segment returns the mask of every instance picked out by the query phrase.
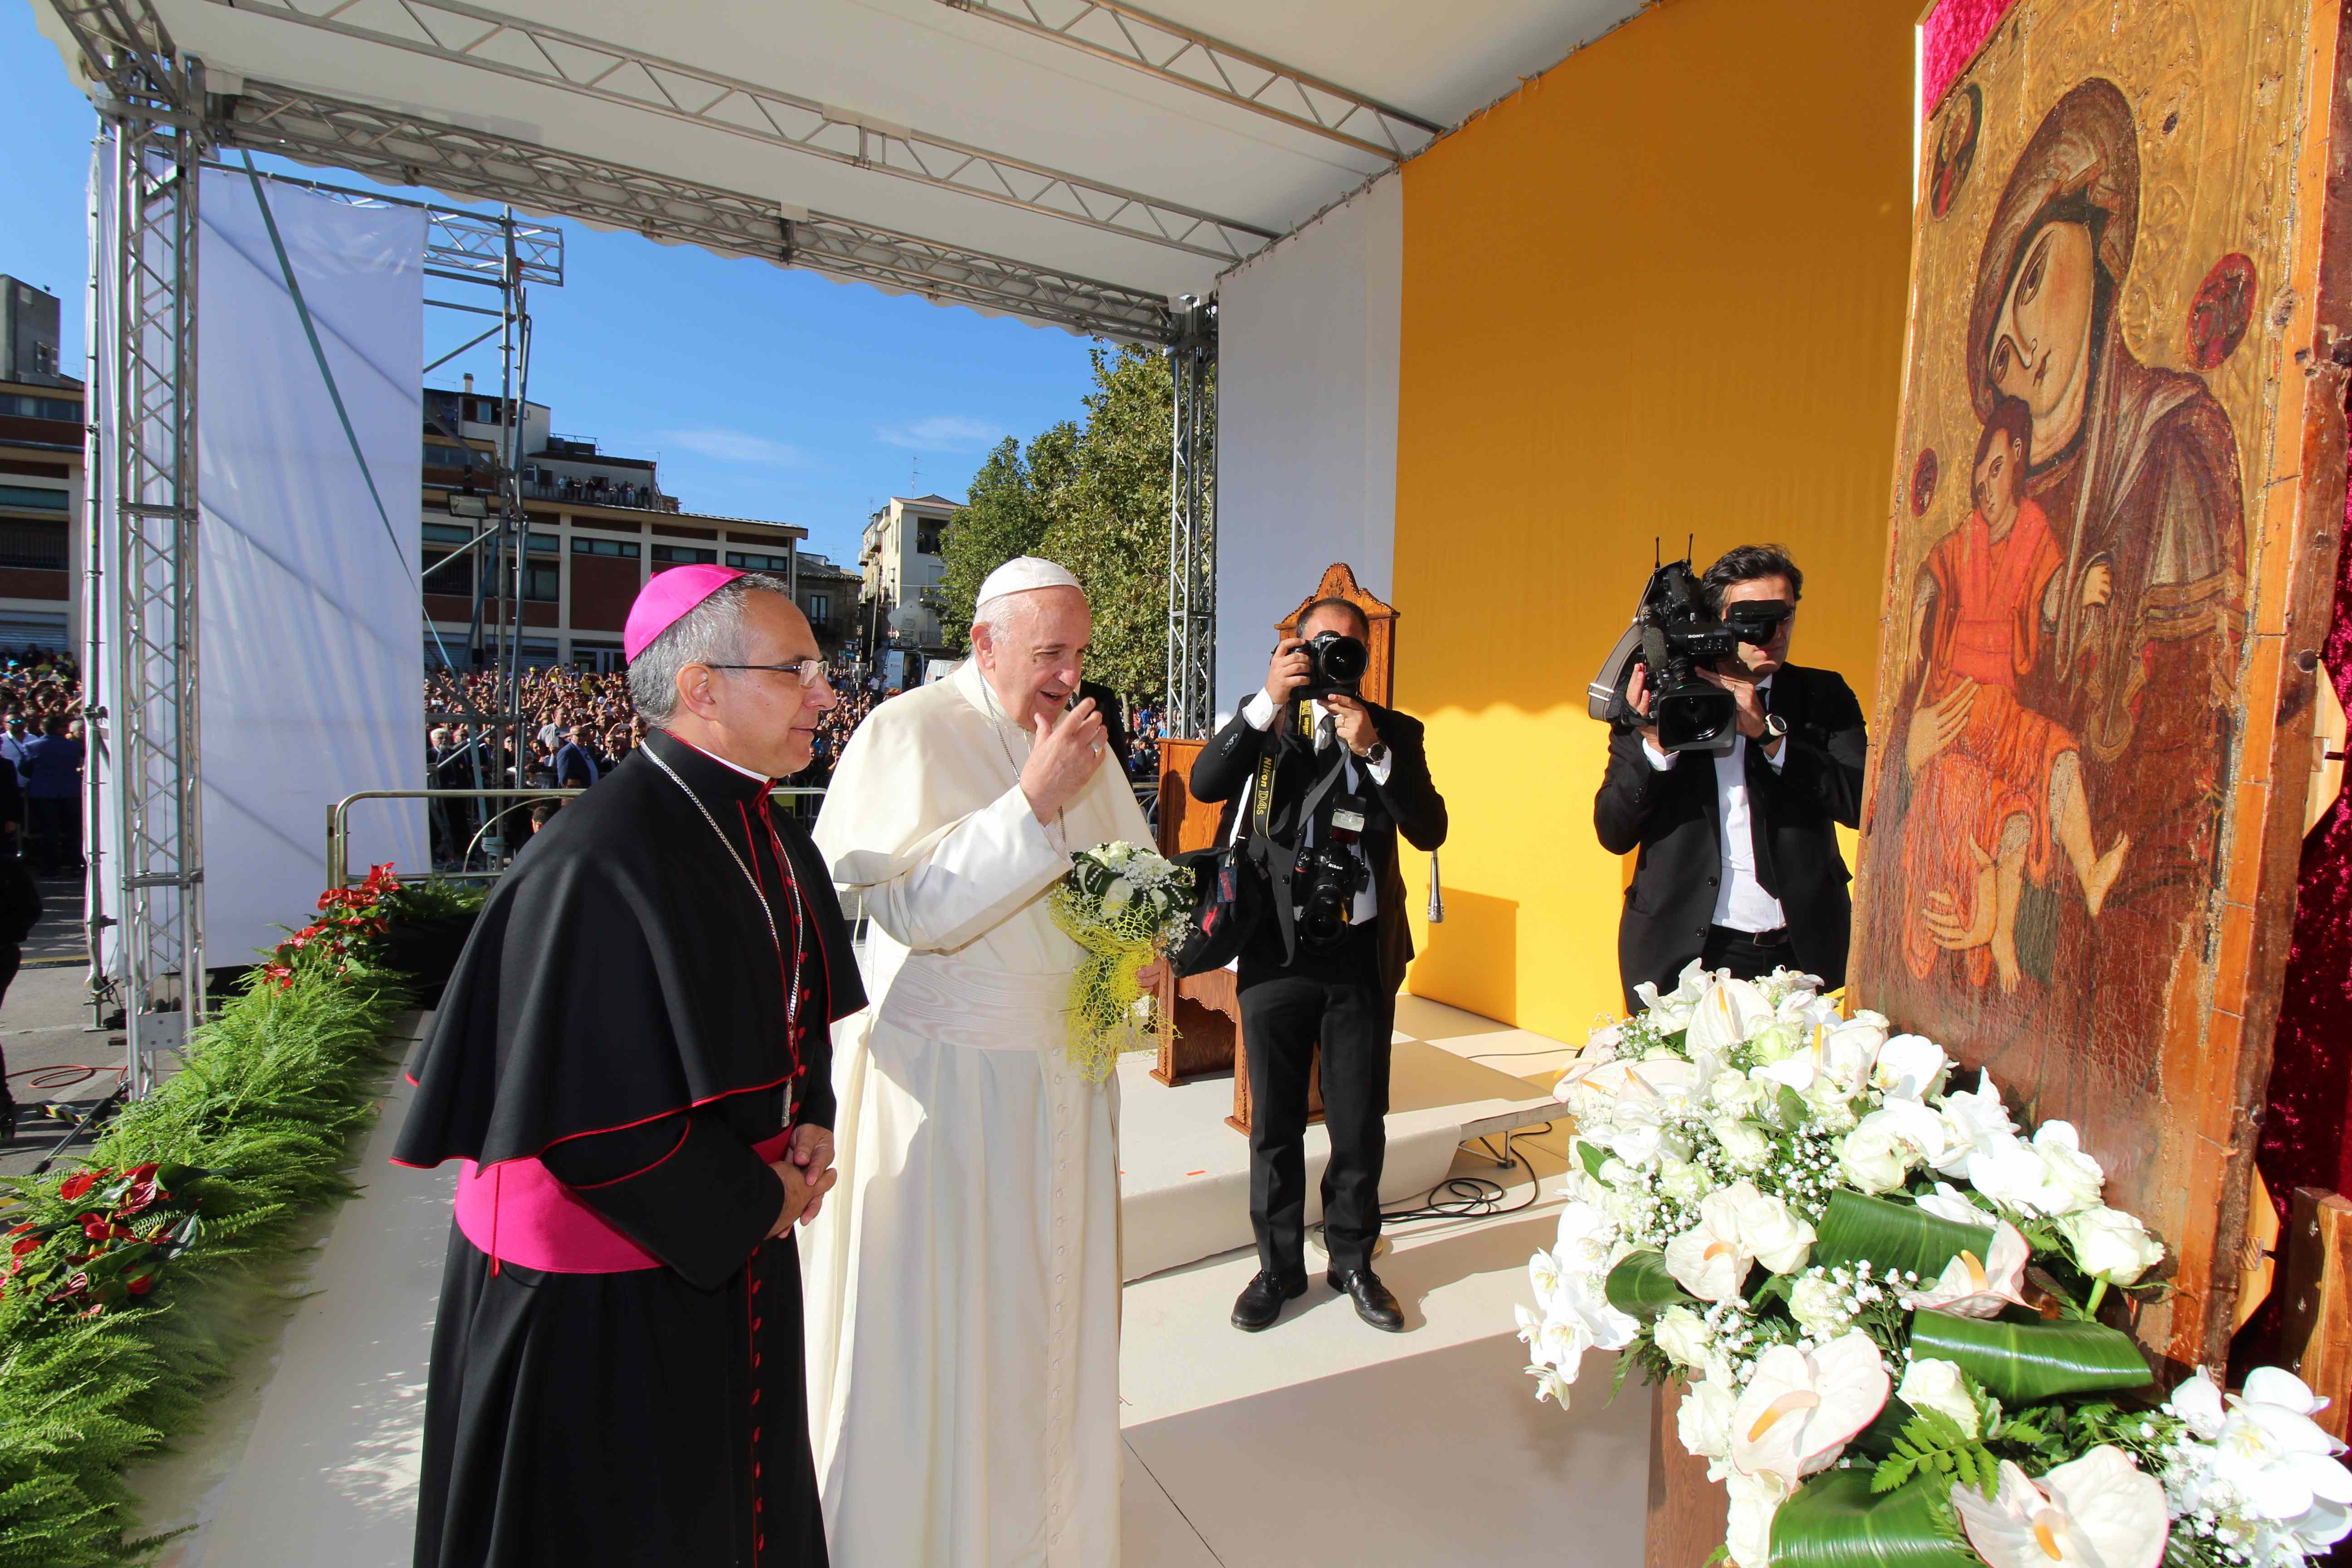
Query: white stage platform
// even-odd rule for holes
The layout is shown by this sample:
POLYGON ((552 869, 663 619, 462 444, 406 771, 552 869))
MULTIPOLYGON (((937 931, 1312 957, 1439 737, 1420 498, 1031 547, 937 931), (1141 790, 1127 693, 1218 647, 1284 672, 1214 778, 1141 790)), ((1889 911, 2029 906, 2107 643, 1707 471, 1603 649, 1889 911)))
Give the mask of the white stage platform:
MULTIPOLYGON (((1248 1141, 1224 1121, 1233 1110, 1234 1086, 1229 1073, 1171 1088, 1150 1078, 1152 1056, 1136 1052, 1119 1061, 1123 1278, 1130 1281, 1251 1244, 1248 1141)), ((1559 1108, 1549 1096, 1519 1079, 1401 1032, 1395 1036, 1386 1158, 1381 1196, 1384 1205, 1417 1199, 1446 1177, 1461 1142, 1484 1136, 1501 1148, 1505 1133, 1552 1121, 1559 1108)), ((1319 1184, 1329 1156, 1328 1137, 1318 1121, 1307 1133, 1307 1222, 1320 1220, 1319 1184)))

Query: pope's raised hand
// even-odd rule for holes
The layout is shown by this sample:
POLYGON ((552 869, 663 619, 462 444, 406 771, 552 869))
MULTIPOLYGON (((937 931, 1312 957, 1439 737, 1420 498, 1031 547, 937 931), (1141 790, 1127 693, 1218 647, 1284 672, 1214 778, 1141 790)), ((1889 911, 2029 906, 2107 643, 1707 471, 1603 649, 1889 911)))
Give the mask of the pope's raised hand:
POLYGON ((1092 699, 1085 700, 1054 721, 1040 714, 1034 719, 1035 736, 1032 752, 1020 775, 1021 789, 1040 823, 1051 823, 1093 776, 1104 758, 1105 727, 1092 699))

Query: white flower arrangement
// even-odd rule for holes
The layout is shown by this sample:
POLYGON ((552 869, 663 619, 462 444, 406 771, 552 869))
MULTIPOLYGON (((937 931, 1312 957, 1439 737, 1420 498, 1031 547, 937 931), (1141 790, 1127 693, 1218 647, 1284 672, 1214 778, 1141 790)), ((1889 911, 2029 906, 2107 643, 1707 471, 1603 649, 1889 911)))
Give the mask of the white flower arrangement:
POLYGON ((1726 1552, 1740 1568, 1818 1562, 1996 1568, 2297 1568, 2352 1532, 2352 1474, 2312 1415, 2325 1405, 2286 1372, 2263 1368, 2227 1400, 2202 1371, 2158 1405, 2147 1362, 2128 1336, 2097 1319, 2110 1292, 2137 1290, 2166 1253, 2137 1218, 2103 1204, 2104 1170, 2066 1121, 2020 1129, 1987 1073, 1957 1084, 1948 1053, 1872 1012, 1843 1015, 1811 977, 1784 970, 1752 983, 1690 966, 1671 993, 1640 986, 1643 1013, 1596 1030, 1554 1090, 1576 1123, 1556 1245, 1529 1262, 1535 1307, 1516 1310, 1539 1398, 1567 1405, 1587 1351, 1618 1352, 1653 1379, 1683 1379, 1676 1434, 1729 1494, 1726 1552))

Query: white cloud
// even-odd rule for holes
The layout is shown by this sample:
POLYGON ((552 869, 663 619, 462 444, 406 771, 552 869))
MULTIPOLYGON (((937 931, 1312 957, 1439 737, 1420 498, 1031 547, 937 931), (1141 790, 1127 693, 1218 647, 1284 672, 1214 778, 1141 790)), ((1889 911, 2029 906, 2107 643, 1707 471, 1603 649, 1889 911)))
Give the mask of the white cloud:
POLYGON ((725 461, 782 467, 804 467, 809 460, 805 453, 792 445, 746 432, 726 428, 675 429, 660 432, 657 438, 663 445, 677 447, 712 458, 725 461))
POLYGON ((877 437, 885 444, 921 451, 954 452, 984 450, 1001 441, 1009 432, 996 424, 980 418, 958 416, 938 416, 898 426, 886 426, 877 431, 877 437))

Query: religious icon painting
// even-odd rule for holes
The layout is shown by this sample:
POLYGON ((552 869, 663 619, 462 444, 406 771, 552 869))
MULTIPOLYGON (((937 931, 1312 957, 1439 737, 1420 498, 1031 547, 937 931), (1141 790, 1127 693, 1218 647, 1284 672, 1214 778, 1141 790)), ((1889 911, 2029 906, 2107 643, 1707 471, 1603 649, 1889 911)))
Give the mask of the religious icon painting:
POLYGON ((1929 208, 1935 217, 1945 217, 1973 166, 1982 121, 1983 101, 1980 87, 1970 81, 1948 97, 1934 131, 1935 151, 1929 179, 1929 208))
POLYGON ((1961 1050, 2042 1118, 2070 1119, 2109 1167, 2109 1201, 2148 1216, 2187 1257, 2177 1304, 2143 1321, 2143 1336, 2187 1360, 2212 1359, 2215 1248, 2180 1243, 2216 1225, 2219 1182, 2197 1179, 2199 1152, 2234 1146, 2227 1121, 2257 1017, 2247 983, 2262 889, 2292 911, 2294 860, 2265 847, 2274 748, 2290 664, 2279 642, 2297 535, 2343 515, 2342 384, 2307 379, 2297 359, 2322 326, 2315 286, 2335 130, 2330 91, 2338 10, 2313 0, 2255 0, 2213 8, 2158 0, 2018 0, 1930 116, 1915 230, 1910 324, 1852 973, 1854 1000, 1961 1050), (2272 486, 2265 476, 2299 474, 2306 417, 2333 422, 2334 471, 2272 486), (2266 312, 2257 283, 2287 302, 2266 312))

